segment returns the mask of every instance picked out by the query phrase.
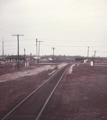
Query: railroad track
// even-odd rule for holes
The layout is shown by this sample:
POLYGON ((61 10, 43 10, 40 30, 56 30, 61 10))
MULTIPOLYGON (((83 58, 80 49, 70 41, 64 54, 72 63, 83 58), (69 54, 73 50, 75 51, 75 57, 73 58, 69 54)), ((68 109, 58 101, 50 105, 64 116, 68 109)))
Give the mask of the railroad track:
POLYGON ((28 96, 16 106, 4 116, 1 120, 39 120, 40 117, 45 109, 45 108, 48 103, 48 102, 56 89, 66 72, 69 66, 70 65, 68 65, 64 67, 59 70, 55 73, 45 82, 35 90, 28 96))

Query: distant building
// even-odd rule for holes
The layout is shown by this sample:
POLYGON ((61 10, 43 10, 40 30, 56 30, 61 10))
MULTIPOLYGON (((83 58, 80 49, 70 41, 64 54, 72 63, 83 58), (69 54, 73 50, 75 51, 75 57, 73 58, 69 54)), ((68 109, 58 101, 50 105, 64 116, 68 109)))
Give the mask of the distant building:
MULTIPOLYGON (((16 55, 10 55, 12 56, 8 56, 4 59, 7 61, 17 61, 18 60, 18 56, 16 55)), ((23 56, 19 55, 19 60, 22 61, 31 61, 33 58, 30 56, 23 56)))
MULTIPOLYGON (((7 61, 11 61, 9 62, 13 61, 14 61, 14 62, 18 60, 18 56, 16 55, 12 55, 10 56, 6 56, 5 59, 7 61)), ((19 56, 19 60, 24 61, 25 59, 25 57, 20 55, 19 56)))

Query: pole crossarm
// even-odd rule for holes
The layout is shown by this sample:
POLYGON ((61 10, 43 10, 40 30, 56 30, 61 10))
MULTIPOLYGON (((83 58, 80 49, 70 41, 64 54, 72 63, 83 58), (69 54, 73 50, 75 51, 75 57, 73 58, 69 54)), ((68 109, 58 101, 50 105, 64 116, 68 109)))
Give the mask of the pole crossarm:
POLYGON ((11 36, 25 36, 22 34, 14 34, 11 36))

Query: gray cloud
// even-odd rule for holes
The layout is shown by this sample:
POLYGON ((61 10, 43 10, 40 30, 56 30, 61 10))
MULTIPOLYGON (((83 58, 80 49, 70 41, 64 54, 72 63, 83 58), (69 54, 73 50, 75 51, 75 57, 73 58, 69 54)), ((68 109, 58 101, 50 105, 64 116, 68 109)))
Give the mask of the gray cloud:
POLYGON ((106 33, 107 29, 107 21, 106 23, 107 15, 107 1, 105 0, 74 0, 56 0, 52 1, 48 0, 15 0, 1 0, 0 3, 0 34, 1 38, 0 43, 3 39, 5 43, 5 53, 7 54, 11 54, 12 52, 17 55, 17 51, 15 46, 17 46, 16 40, 18 40, 14 37, 10 35, 15 34, 24 34, 24 37, 20 37, 20 51, 21 55, 23 53, 23 49, 26 48, 27 54, 31 53, 35 54, 35 39, 37 38, 40 40, 44 41, 41 45, 41 54, 51 54, 52 52, 51 47, 56 47, 56 54, 79 55, 86 55, 87 51, 87 47, 90 46, 90 54, 92 57, 94 49, 95 50, 97 50, 99 56, 106 56, 106 53, 100 52, 102 51, 106 51, 107 43, 106 44, 107 40, 106 41, 107 35, 106 33), (12 43, 10 44, 8 46, 8 43, 12 43))

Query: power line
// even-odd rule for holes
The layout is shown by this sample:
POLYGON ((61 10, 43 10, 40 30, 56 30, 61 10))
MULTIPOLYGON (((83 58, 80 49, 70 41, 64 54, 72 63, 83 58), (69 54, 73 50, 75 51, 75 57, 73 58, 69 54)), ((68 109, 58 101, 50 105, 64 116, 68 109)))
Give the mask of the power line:
POLYGON ((44 38, 40 39, 39 37, 40 40, 44 40, 50 42, 48 41, 53 42, 60 42, 60 41, 65 43, 69 42, 74 43, 82 42, 87 43, 91 43, 96 42, 94 43, 98 42, 96 43, 101 42, 107 42, 107 39, 106 41, 102 41, 101 39, 101 41, 97 41, 87 40, 65 40, 67 41, 60 39, 42 39, 44 38))
POLYGON ((2 31, 6 33, 10 34, 11 32, 3 29, 1 28, 0 27, 0 31, 2 31))
MULTIPOLYGON (((66 48, 70 47, 75 48, 79 48, 77 47, 84 48, 88 46, 67 46, 59 45, 55 45, 55 47, 59 47, 66 48)), ((8 49, 6 46, 5 49, 5 50, 9 50, 12 49, 10 50, 14 49, 13 50, 17 48, 17 46, 15 45, 9 45, 8 49), (15 46, 16 46, 16 47, 15 48, 15 46)), ((22 46, 23 45, 19 46, 19 48, 32 47, 32 45, 26 45, 22 46)), ((107 46, 89 46, 92 47, 97 47, 102 48, 106 48, 107 46)), ((45 45, 41 47, 44 48, 47 46, 50 47, 53 45, 48 45, 45 44, 45 45)))
MULTIPOLYGON (((44 40, 49 42, 50 40, 51 44, 53 42, 60 42, 61 41, 63 43, 80 43, 78 42, 83 43, 81 42, 86 43, 96 43, 101 42, 99 43, 103 42, 107 42, 107 40, 103 41, 102 40, 100 41, 91 41, 87 40, 89 41, 85 40, 86 41, 80 40, 75 41, 77 40, 72 41, 74 40, 65 40, 67 41, 60 39, 45 39, 41 38, 43 39, 38 38, 42 41, 44 40)), ((25 40, 33 40, 35 38, 29 38, 27 39, 22 39, 25 40)), ((14 40, 9 40, 8 38, 8 41, 5 42, 13 41, 14 40)))

